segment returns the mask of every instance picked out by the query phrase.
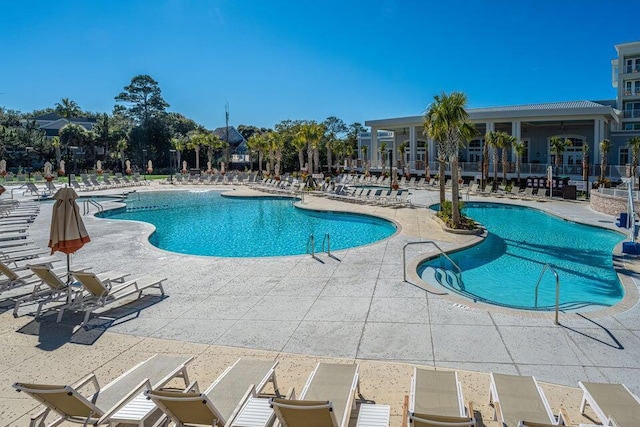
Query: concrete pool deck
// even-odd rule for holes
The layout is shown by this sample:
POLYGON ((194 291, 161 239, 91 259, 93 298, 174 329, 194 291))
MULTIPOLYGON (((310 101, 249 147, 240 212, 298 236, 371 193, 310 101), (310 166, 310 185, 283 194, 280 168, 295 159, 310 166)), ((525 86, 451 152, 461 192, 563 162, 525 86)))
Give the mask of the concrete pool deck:
MULTIPOLYGON (((211 347, 225 355, 224 361, 243 353, 288 358, 290 354, 306 355, 305 361, 324 357, 371 363, 395 362, 445 368, 473 371, 534 375, 542 381, 576 387, 578 381, 624 382, 635 394, 640 394, 640 307, 636 305, 604 315, 561 314, 559 327, 550 316, 506 312, 468 301, 459 303, 403 282, 402 248, 408 241, 435 240, 446 250, 472 243, 478 237, 446 234, 425 209, 394 209, 332 201, 324 198, 305 197, 305 207, 316 209, 336 209, 377 214, 395 221, 402 227, 394 237, 367 246, 318 255, 319 261, 307 256, 268 258, 210 258, 169 253, 153 247, 145 240, 153 228, 148 224, 83 217, 92 241, 73 256, 72 264, 91 266, 97 271, 118 269, 136 274, 151 273, 167 277, 164 300, 151 295, 137 302, 113 308, 91 318, 89 330, 77 328, 82 316, 68 314, 59 326, 48 315, 37 323, 30 314, 14 319, 4 303, 0 312, 0 330, 6 346, 0 347, 0 398, 12 400, 8 410, 0 413, 1 420, 22 420, 36 405, 29 399, 18 395, 8 386, 17 380, 49 382, 71 377, 74 381, 92 370, 92 358, 82 361, 81 355, 96 357, 107 375, 132 365, 117 358, 125 351, 139 357, 149 351, 181 352, 205 355, 211 347), (166 343, 175 343, 170 350, 161 350, 166 343), (77 365, 69 366, 64 360, 78 360, 77 365)), ((587 203, 556 201, 546 203, 517 201, 573 220, 613 228, 613 217, 591 211, 587 203)), ((41 248, 47 245, 52 204, 43 203, 41 212, 29 230, 30 236, 41 248)), ((416 191, 411 200, 416 204, 425 206, 437 201, 437 191, 416 191)), ((624 257, 623 261, 634 284, 640 267, 636 258, 624 257)), ((246 195, 251 190, 226 186, 219 189, 246 195)), ((425 253, 425 248, 413 248, 408 251, 409 259, 425 253)), ((170 189, 156 184, 136 191, 170 189)), ((197 186, 171 186, 171 190, 190 190, 197 186)), ((505 202, 514 201, 484 197, 477 200, 505 202)), ((395 396, 392 404, 397 417, 398 406, 395 396)), ((408 376, 401 381, 408 388, 408 376)))

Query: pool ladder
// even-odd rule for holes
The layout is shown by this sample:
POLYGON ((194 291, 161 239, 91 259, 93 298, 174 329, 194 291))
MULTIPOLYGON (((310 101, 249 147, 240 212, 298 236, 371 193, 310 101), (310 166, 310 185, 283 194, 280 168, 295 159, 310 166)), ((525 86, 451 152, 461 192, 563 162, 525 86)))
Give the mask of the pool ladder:
POLYGON ((83 205, 83 215, 90 213, 91 207, 92 206, 96 207, 98 210, 98 212, 102 212, 104 209, 102 205, 93 199, 87 199, 89 200, 84 200, 83 205))
MULTIPOLYGON (((313 233, 311 233, 307 241, 306 249, 306 253, 310 255, 315 258, 315 238, 313 233)), ((330 249, 330 233, 325 233, 322 244, 322 251, 327 253, 328 256, 331 256, 330 249), (325 251, 325 242, 327 246, 327 250, 325 251)))
POLYGON ((538 290, 543 276, 546 271, 547 270, 551 271, 555 277, 556 287, 555 315, 555 324, 558 325, 559 323, 558 317, 559 315, 559 303, 560 285, 560 281, 559 276, 555 269, 549 264, 544 264, 542 270, 535 287, 535 307, 538 308, 538 290))
POLYGON ((434 246, 440 253, 443 256, 454 266, 457 271, 455 274, 460 283, 462 283, 462 271, 460 267, 454 262, 438 244, 433 241, 419 241, 415 242, 409 242, 404 245, 403 250, 403 276, 404 282, 409 282, 407 281, 406 250, 408 246, 422 244, 430 244, 434 246))

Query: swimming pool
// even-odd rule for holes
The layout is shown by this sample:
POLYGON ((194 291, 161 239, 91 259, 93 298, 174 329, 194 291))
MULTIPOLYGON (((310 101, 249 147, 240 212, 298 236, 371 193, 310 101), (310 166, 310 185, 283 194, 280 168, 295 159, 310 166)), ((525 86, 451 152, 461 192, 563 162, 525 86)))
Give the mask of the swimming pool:
POLYGON ((557 271, 560 278, 560 306, 565 310, 593 309, 614 305, 623 297, 623 289, 613 267, 612 252, 615 245, 625 238, 620 233, 567 221, 534 209, 512 205, 487 203, 466 203, 464 213, 485 226, 489 233, 486 239, 479 245, 451 254, 451 258, 463 270, 461 286, 451 272, 454 268, 442 256, 421 264, 418 273, 427 283, 439 285, 474 300, 521 309, 551 310, 555 308, 555 277, 548 271, 540 282, 537 307, 535 303, 535 287, 544 265, 549 264, 557 271))
POLYGON ((305 254, 310 233, 315 235, 315 251, 320 251, 325 233, 330 235, 331 249, 336 250, 369 244, 386 238, 396 233, 396 226, 392 222, 371 216, 341 213, 311 211, 295 208, 290 198, 250 198, 222 197, 218 191, 141 192, 127 199, 125 208, 104 212, 101 216, 111 219, 144 221, 153 224, 157 229, 149 238, 152 244, 164 250, 187 254, 226 257, 261 257, 305 254))

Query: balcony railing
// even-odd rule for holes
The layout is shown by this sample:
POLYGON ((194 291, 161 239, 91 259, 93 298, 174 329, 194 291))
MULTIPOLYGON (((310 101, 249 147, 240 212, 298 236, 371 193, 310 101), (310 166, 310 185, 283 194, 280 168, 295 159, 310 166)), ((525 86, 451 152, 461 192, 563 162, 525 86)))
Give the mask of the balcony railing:
POLYGON ((638 65, 627 65, 624 69, 626 73, 639 72, 640 72, 640 64, 636 64, 638 65))

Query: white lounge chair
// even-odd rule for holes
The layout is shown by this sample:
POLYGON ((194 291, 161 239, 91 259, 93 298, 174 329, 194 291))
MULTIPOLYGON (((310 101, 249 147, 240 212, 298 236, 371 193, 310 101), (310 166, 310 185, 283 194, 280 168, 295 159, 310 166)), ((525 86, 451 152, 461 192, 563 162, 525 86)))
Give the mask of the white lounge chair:
MULTIPOLYGON (((310 418, 314 420, 314 427, 345 427, 349 425, 351 410, 355 408, 355 398, 356 390, 359 394, 359 368, 357 364, 339 364, 319 363, 311 374, 300 396, 300 400, 289 400, 281 398, 270 398, 271 405, 281 425, 291 427, 308 426, 310 418)), ((385 405, 362 404, 360 414, 367 415, 373 411, 377 412, 376 423, 367 423, 361 422, 357 425, 378 426, 387 426, 389 422, 389 407, 385 405)))
POLYGON ((467 408, 464 402, 461 385, 459 381, 457 372, 447 371, 439 371, 414 368, 411 384, 411 389, 408 418, 414 427, 459 427, 476 426, 476 422, 471 404, 467 408))
POLYGON ((175 378, 182 378, 187 386, 189 380, 185 366, 194 358, 185 356, 155 355, 134 367, 104 387, 100 387, 95 374, 91 374, 71 386, 22 383, 12 384, 17 391, 26 393, 44 405, 44 409, 31 418, 31 426, 43 426, 48 415, 52 412, 60 416, 46 426, 56 426, 65 421, 86 425, 90 424, 99 425, 108 422, 114 425, 120 422, 134 422, 141 426, 157 409, 153 403, 144 398, 143 391, 149 388, 162 388, 175 378), (96 392, 91 396, 85 397, 79 391, 92 383, 96 392))
POLYGON ((197 392, 197 385, 194 387, 196 391, 189 390, 182 392, 155 390, 149 389, 144 394, 155 403, 176 426, 189 426, 196 425, 219 426, 228 425, 238 414, 244 402, 262 392, 269 382, 273 383, 274 391, 279 394, 274 370, 279 362, 247 359, 240 358, 228 368, 202 393, 197 392))
POLYGON ((491 373, 490 398, 495 410, 495 419, 499 421, 500 426, 511 427, 544 427, 564 424, 566 418, 561 411, 556 419, 543 392, 534 377, 491 373))
POLYGON ((640 426, 640 398, 636 396, 623 384, 615 384, 584 382, 579 382, 579 385, 583 392, 580 409, 582 415, 587 404, 591 407, 598 419, 603 425, 621 427, 633 427, 640 426))
POLYGON ((73 271, 72 273, 83 288, 83 291, 75 295, 73 301, 61 306, 55 308, 58 312, 57 322, 61 321, 63 314, 65 310, 80 311, 85 313, 84 319, 81 325, 86 324, 92 312, 127 297, 137 294, 139 299, 142 295, 143 291, 152 288, 160 289, 161 295, 165 295, 162 283, 167 278, 157 278, 150 276, 145 276, 130 280, 123 283, 114 283, 113 280, 103 280, 94 273, 82 271, 73 271))

